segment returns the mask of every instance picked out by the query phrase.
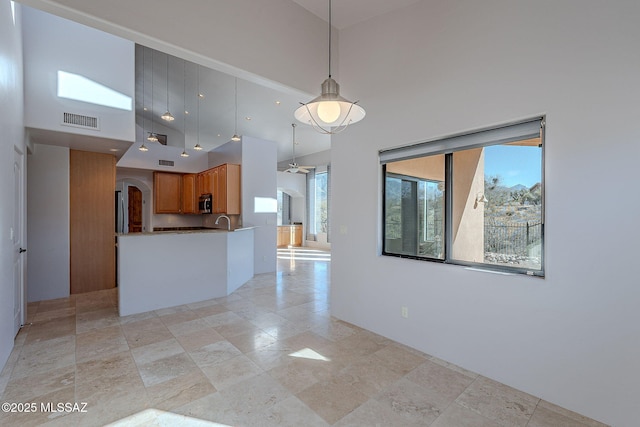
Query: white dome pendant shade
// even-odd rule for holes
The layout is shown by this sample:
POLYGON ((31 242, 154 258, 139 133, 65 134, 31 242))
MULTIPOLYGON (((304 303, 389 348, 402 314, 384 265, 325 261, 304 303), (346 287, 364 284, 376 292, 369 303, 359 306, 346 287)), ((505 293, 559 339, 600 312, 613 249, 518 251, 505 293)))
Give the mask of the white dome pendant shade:
POLYGON ((338 133, 343 130, 349 125, 357 122, 361 120, 365 117, 365 110, 355 102, 351 102, 339 95, 339 84, 329 76, 322 84, 322 94, 308 103, 302 105, 296 109, 294 115, 297 120, 303 123, 309 124, 322 133, 331 134, 338 133))
POLYGON ((329 48, 328 57, 329 73, 328 77, 321 85, 321 95, 307 103, 301 103, 302 105, 295 110, 294 117, 300 122, 311 125, 316 130, 325 134, 336 134, 346 129, 350 124, 355 123, 361 120, 365 117, 365 110, 355 102, 348 101, 339 94, 339 85, 331 76, 331 32, 332 28, 331 21, 331 0, 329 0, 329 18, 328 22, 329 26, 329 48))

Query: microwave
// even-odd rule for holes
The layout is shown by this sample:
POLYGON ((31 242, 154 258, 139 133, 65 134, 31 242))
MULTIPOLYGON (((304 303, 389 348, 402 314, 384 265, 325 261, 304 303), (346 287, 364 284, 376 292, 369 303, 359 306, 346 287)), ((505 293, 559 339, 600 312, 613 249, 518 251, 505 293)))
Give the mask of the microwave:
POLYGON ((212 212, 212 194, 204 194, 199 197, 198 209, 200 214, 211 214, 212 212))

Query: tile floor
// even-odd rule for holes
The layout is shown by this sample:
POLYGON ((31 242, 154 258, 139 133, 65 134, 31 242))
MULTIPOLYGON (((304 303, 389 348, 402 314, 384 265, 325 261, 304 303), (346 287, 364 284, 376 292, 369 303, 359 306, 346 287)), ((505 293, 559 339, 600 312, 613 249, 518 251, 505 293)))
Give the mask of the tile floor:
POLYGON ((539 399, 329 316, 329 254, 317 252, 280 250, 277 274, 260 274, 229 297, 119 318, 116 291, 111 290, 28 304, 28 321, 32 323, 19 333, 13 353, 0 376, 0 402, 36 403, 35 413, 0 413, 1 426, 101 426, 150 408, 228 425, 243 426, 430 426, 437 427, 552 426, 599 426, 603 425, 539 399), (42 410, 41 404, 78 403, 73 412, 42 410))

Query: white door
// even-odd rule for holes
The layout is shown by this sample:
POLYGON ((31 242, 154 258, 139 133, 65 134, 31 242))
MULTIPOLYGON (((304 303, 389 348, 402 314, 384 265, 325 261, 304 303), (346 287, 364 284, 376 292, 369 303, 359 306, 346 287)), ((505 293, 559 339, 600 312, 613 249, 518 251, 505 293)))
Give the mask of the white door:
POLYGON ((24 180, 23 169, 24 154, 16 150, 14 156, 14 211, 13 224, 11 230, 11 237, 13 241, 14 257, 14 334, 17 334, 20 328, 24 323, 24 293, 25 267, 24 228, 25 207, 24 192, 24 180))

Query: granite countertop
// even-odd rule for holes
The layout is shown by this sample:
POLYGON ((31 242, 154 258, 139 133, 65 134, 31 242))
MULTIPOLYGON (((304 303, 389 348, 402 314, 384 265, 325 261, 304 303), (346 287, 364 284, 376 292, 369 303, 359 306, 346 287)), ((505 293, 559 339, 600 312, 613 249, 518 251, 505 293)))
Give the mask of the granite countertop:
POLYGON ((140 235, 147 235, 170 234, 182 234, 205 233, 209 233, 232 232, 237 231, 248 230, 256 227, 243 227, 233 230, 229 230, 222 228, 191 227, 159 227, 154 229, 154 231, 150 232, 126 233, 118 233, 117 236, 140 235))

